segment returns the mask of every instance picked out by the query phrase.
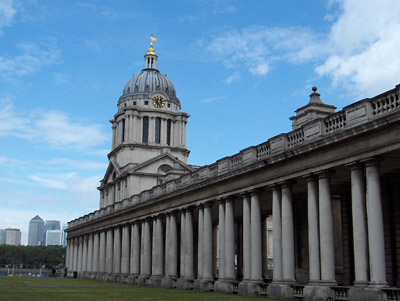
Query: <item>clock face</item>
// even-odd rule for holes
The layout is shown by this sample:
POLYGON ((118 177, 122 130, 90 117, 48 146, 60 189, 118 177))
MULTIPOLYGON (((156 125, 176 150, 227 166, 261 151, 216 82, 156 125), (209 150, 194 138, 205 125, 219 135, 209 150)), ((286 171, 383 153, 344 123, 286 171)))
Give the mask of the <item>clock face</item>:
POLYGON ((160 108, 164 107, 165 103, 165 99, 161 96, 158 95, 158 96, 153 97, 153 101, 152 102, 154 107, 159 108, 160 108))

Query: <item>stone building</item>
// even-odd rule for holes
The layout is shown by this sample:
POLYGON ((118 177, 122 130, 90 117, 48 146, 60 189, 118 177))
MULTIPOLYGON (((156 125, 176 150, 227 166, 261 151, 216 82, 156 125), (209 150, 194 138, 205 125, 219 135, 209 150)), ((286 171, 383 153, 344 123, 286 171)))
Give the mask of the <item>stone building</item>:
POLYGON ((110 163, 100 187, 100 209, 68 223, 67 265, 71 273, 76 272, 78 277, 115 281, 143 285, 286 298, 346 300, 398 300, 399 296, 400 248, 399 234, 400 222, 396 217, 400 210, 400 153, 400 85, 379 95, 353 103, 336 112, 336 107, 323 103, 315 86, 307 104, 297 110, 292 120, 293 131, 275 136, 257 146, 251 146, 230 157, 225 157, 210 165, 195 167, 187 165, 188 150, 185 145, 187 114, 180 112, 180 104, 172 83, 157 70, 157 58, 152 43, 145 59, 145 68, 128 81, 118 102, 118 111, 113 120, 113 145, 109 157, 110 163), (272 241, 268 239, 268 219, 272 219, 272 241), (269 264, 268 249, 273 249, 273 262, 269 264))

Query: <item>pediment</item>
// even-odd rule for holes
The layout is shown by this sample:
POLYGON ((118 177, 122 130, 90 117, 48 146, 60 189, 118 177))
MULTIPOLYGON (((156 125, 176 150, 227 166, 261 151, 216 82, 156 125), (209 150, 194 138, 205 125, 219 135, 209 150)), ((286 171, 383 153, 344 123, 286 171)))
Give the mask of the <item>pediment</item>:
POLYGON ((103 185, 112 181, 114 179, 112 178, 118 177, 121 173, 120 168, 117 162, 113 161, 110 161, 107 168, 105 175, 102 181, 103 185))

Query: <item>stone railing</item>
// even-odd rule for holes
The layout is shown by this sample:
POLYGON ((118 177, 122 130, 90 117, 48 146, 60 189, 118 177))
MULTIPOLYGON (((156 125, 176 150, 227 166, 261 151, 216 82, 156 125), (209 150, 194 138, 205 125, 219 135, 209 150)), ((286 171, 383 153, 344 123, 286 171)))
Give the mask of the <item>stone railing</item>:
POLYGON ((386 295, 386 300, 391 301, 400 301, 400 289, 398 288, 384 288, 382 289, 386 295))
POLYGON ((348 295, 349 287, 345 286, 335 286, 330 288, 334 290, 335 298, 334 300, 339 300, 344 301, 348 300, 348 295))
POLYGON ((293 298, 301 299, 303 298, 304 290, 304 285, 291 285, 291 286, 293 290, 293 298))
POLYGON ((396 88, 370 99, 369 98, 361 100, 343 108, 342 110, 324 118, 311 121, 305 124, 300 128, 290 132, 278 135, 259 145, 249 147, 232 156, 223 158, 212 164, 203 166, 190 173, 175 179, 166 180, 162 185, 156 186, 151 189, 125 199, 89 214, 74 220, 68 223, 70 228, 94 219, 100 218, 111 213, 151 200, 170 193, 177 192, 194 184, 212 180, 213 181, 235 170, 239 171, 241 168, 270 159, 282 160, 282 154, 295 148, 338 133, 369 122, 391 114, 400 112, 400 84, 396 88))

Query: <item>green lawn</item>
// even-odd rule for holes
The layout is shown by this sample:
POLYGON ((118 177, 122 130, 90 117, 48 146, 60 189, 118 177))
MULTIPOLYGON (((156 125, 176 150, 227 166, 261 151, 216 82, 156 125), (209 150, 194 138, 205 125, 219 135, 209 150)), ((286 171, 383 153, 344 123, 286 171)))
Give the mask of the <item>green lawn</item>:
POLYGON ((125 284, 78 279, 46 278, 20 277, 12 277, 0 276, 0 300, 72 300, 76 301, 87 300, 181 300, 238 300, 272 300, 272 299, 231 295, 212 293, 208 293, 170 289, 154 288, 134 286, 125 284))

